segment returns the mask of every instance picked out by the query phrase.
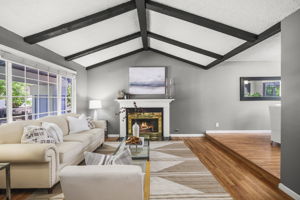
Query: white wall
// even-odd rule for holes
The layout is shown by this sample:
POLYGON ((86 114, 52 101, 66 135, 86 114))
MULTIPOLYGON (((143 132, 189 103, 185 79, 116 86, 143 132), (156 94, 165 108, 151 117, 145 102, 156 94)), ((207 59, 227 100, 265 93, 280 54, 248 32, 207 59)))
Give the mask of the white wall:
POLYGON ((248 129, 258 130, 265 129, 270 129, 268 106, 279 102, 274 101, 253 101, 241 102, 239 99, 239 76, 280 76, 280 62, 226 62, 216 67, 209 70, 203 70, 182 62, 149 51, 140 53, 102 66, 88 71, 88 99, 101 99, 103 102, 103 109, 99 110, 99 116, 104 119, 108 120, 110 124, 110 134, 117 134, 119 131, 118 117, 114 115, 118 110, 118 104, 114 101, 118 90, 124 89, 128 89, 128 68, 131 66, 168 66, 168 76, 175 79, 175 97, 176 101, 171 104, 171 133, 183 133, 181 134, 199 133, 209 129, 217 129, 214 124, 217 122, 221 123, 219 129, 237 129, 235 130, 248 129))

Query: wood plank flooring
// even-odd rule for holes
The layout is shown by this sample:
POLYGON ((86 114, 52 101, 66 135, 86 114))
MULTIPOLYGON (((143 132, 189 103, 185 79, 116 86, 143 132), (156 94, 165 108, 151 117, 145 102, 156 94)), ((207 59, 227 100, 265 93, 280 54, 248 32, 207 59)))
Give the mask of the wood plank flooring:
POLYGON ((280 180, 280 146, 273 146, 270 144, 271 140, 270 134, 258 133, 260 134, 218 134, 210 133, 212 134, 207 134, 208 138, 218 142, 232 150, 236 153, 246 158, 258 166, 262 168, 280 180))
POLYGON ((264 179, 256 175, 253 170, 243 163, 238 159, 225 151, 209 140, 204 137, 202 138, 194 138, 186 139, 185 143, 211 172, 212 172, 217 179, 224 187, 235 199, 240 200, 287 200, 292 199, 284 193, 264 179))

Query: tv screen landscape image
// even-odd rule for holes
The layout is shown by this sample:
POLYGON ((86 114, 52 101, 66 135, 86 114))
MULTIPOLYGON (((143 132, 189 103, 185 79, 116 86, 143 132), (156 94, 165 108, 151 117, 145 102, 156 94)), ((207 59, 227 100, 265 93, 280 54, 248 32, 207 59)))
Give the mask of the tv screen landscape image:
POLYGON ((129 92, 132 94, 165 94, 165 88, 166 72, 166 68, 164 67, 130 67, 129 70, 129 92))

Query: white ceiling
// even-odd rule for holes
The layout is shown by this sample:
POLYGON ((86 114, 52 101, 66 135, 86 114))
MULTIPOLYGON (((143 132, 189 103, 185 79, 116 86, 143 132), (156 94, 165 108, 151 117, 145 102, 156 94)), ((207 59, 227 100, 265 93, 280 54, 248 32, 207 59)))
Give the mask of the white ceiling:
POLYGON ((294 12, 299 9, 300 5, 300 0, 152 0, 181 10, 182 10, 204 17, 238 28, 257 34, 262 32, 273 25, 279 22, 290 14, 294 12))
POLYGON ((139 24, 137 16, 137 12, 138 11, 134 10, 117 16, 113 18, 88 26, 84 28, 61 35, 39 43, 40 45, 45 47, 63 56, 67 56, 69 55, 110 41, 139 31, 139 24))
POLYGON ((183 58, 190 61, 203 65, 206 65, 215 60, 215 59, 212 58, 198 53, 175 46, 152 38, 149 39, 150 43, 150 46, 151 48, 159 50, 178 57, 183 58))
POLYGON ((88 55, 74 60, 76 62, 84 66, 89 66, 118 56, 138 49, 142 48, 142 43, 141 38, 137 38, 132 40, 131 40, 109 48, 88 55))
MULTIPOLYGON (((1 26, 23 37, 34 34, 106 9, 126 2, 130 0, 53 0, 49 1, 35 0, 0 0, 1 9, 0 16, 0 26, 1 26)), ((160 3, 204 17, 254 33, 258 34, 280 21, 285 17, 300 8, 300 0, 248 0, 250 1, 231 0, 152 0, 160 3)), ((137 9, 86 27, 43 41, 38 44, 55 52, 63 56, 67 56, 82 51, 136 32, 140 31, 140 28, 137 15, 137 9)), ((178 19, 152 11, 147 10, 148 31, 185 43, 210 51, 223 55, 246 41, 178 19)), ((276 60, 280 59, 280 34, 275 36, 228 60, 233 61, 276 60)), ((142 48, 141 38, 137 38, 122 44, 79 58, 74 61, 86 67, 126 53, 137 49, 142 48)), ((157 40, 150 38, 149 41, 150 47, 199 64, 205 65, 215 60, 215 59, 157 40)))
POLYGON ((220 54, 224 54, 246 41, 224 34, 220 33, 204 27, 200 26, 172 17, 167 16, 153 11, 148 11, 149 25, 149 30, 152 32, 174 39, 191 45, 211 51, 220 54))
POLYGON ((229 59, 227 60, 230 61, 280 61, 281 59, 281 34, 279 33, 271 37, 264 41, 252 47, 229 59))
POLYGON ((0 16, 0 25, 7 29, 16 33, 24 37, 30 35, 34 34, 47 29, 52 28, 61 24, 75 20, 101 11, 128 1, 128 0, 59 0, 0 0, 1 9, 0 16))

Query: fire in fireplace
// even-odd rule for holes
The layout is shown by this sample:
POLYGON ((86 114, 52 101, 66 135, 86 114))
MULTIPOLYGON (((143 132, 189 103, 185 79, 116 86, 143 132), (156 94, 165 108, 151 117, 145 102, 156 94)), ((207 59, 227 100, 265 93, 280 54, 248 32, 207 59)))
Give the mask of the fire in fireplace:
POLYGON ((128 108, 126 109, 127 115, 127 136, 132 136, 132 126, 135 122, 139 125, 140 129, 140 136, 143 137, 148 138, 152 140, 161 140, 163 135, 163 109, 161 108, 143 108, 143 112, 141 113, 136 113, 132 108, 128 108))

